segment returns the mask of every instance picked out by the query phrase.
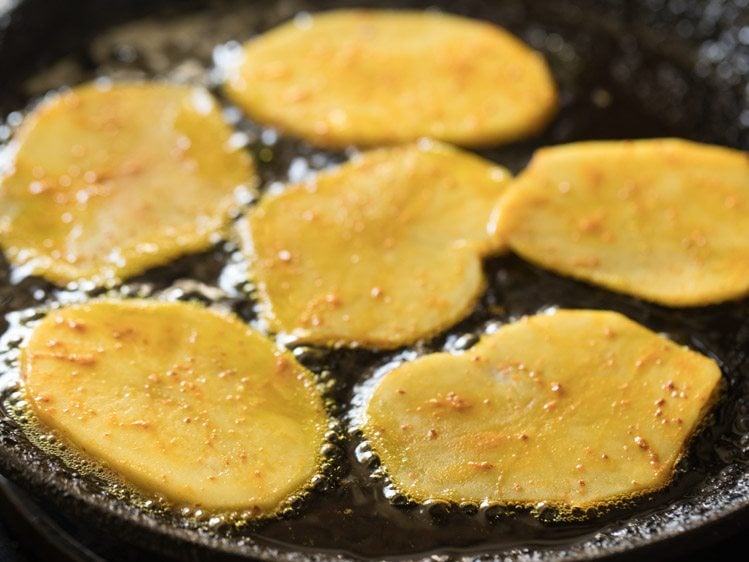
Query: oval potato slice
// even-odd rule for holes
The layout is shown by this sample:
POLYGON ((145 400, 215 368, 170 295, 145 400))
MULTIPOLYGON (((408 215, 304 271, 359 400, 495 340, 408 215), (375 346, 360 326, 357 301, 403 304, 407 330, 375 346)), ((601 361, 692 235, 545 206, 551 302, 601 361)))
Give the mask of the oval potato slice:
POLYGON ((509 172, 483 160, 447 146, 425 142, 407 146, 370 152, 332 171, 323 172, 307 184, 291 185, 282 194, 264 199, 248 216, 249 228, 243 232, 253 274, 264 308, 263 313, 273 330, 284 332, 303 342, 327 345, 354 345, 389 348, 396 347, 433 334, 467 315, 484 286, 481 256, 501 250, 501 242, 491 233, 491 211, 509 179, 509 172))
POLYGON ((51 98, 30 114, 16 137, 17 149, 13 171, 0 182, 0 243, 13 264, 61 285, 84 278, 100 284, 116 281, 165 263, 179 255, 208 248, 229 220, 229 212, 236 208, 235 191, 238 187, 254 188, 255 176, 251 155, 230 145, 231 129, 223 121, 217 104, 205 90, 180 86, 144 83, 103 86, 88 84, 51 98))
POLYGON ((714 396, 722 374, 715 362, 653 333, 617 313, 597 311, 559 311, 553 314, 535 316, 504 326, 462 355, 432 354, 403 365, 386 374, 377 385, 366 409, 363 429, 395 485, 416 500, 487 501, 518 505, 546 502, 560 507, 589 506, 658 489, 670 482, 675 464, 714 396))
POLYGON ((399 143, 429 137, 467 146, 488 145, 512 141, 535 133, 547 123, 556 109, 556 87, 543 58, 504 30, 492 24, 443 13, 379 10, 338 10, 298 18, 265 33, 245 44, 241 62, 228 71, 227 94, 255 120, 325 147, 368 146, 399 143))
POLYGON ((190 304, 137 301, 101 301, 51 311, 36 328, 22 352, 22 375, 33 411, 39 419, 83 451, 141 489, 162 495, 173 502, 196 505, 213 510, 245 509, 256 515, 272 514, 291 495, 301 491, 319 468, 327 416, 312 375, 296 362, 293 357, 235 318, 190 304))
POLYGON ((499 206, 498 228, 517 254, 554 271, 667 306, 699 306, 744 296, 749 293, 749 156, 744 152, 673 139, 579 143, 543 149, 537 152, 528 168, 517 179, 499 206))

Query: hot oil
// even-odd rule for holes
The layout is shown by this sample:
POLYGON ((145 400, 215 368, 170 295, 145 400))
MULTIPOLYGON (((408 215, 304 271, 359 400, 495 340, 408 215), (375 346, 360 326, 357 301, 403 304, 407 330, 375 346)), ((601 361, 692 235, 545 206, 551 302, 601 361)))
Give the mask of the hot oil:
MULTIPOLYGON (((749 471, 749 389, 746 351, 749 347, 748 301, 686 311, 670 310, 553 275, 509 256, 486 261, 488 288, 470 316, 440 336, 409 349, 387 352, 291 346, 298 359, 320 377, 333 415, 345 426, 357 401, 357 389, 386 364, 435 351, 466 349, 500 324, 552 307, 612 309, 719 360, 728 388, 706 426, 695 439, 679 465, 673 482, 660 493, 616 503, 598 511, 562 513, 542 504, 530 509, 493 505, 414 504, 391 487, 376 458, 368 452, 358 431, 333 428, 329 438, 344 453, 331 455, 337 467, 302 500, 293 502, 281 517, 256 525, 192 511, 175 512, 134 494, 107 496, 107 478, 79 468, 73 460, 52 462, 63 478, 75 480, 93 501, 135 502, 131 515, 147 512, 166 527, 206 527, 240 550, 245 538, 289 550, 354 554, 375 559, 385 556, 410 557, 433 552, 471 553, 512 551, 519 558, 532 556, 526 547, 581 553, 663 534, 663 528, 689 528, 705 510, 726 509, 730 490, 742 494, 741 477, 749 471)), ((733 89, 692 72, 701 64, 699 49, 690 60, 677 62, 665 56, 647 33, 642 37, 571 3, 524 2, 509 0, 491 8, 484 2, 444 3, 447 10, 500 22, 547 56, 560 87, 561 111, 540 137, 481 154, 518 172, 539 146, 586 139, 680 136, 735 146, 749 141, 747 130, 729 119, 706 119, 719 95, 724 108, 740 103, 733 89), (686 110, 660 108, 661 98, 685 99, 684 88, 694 95, 686 110)), ((279 190, 287 180, 298 181, 308 174, 345 160, 348 154, 324 152, 248 121, 220 95, 215 64, 241 41, 301 12, 355 3, 289 0, 258 9, 248 3, 216 2, 209 11, 165 18, 154 17, 115 28, 95 38, 83 57, 67 57, 45 72, 19 85, 7 98, 35 100, 48 90, 94 78, 122 80, 158 78, 210 87, 224 101, 226 118, 237 129, 257 161, 264 191, 279 190)), ((232 310, 262 330, 244 260, 232 240, 206 252, 151 271, 114 289, 114 295, 189 299, 232 310)), ((0 266, 0 300, 6 313, 55 303, 77 302, 106 292, 73 286, 60 290, 33 276, 12 284, 7 263, 0 266)), ((8 117, 7 134, 22 120, 22 112, 8 117)), ((692 29, 697 39, 708 33, 695 24, 692 29)), ((40 459, 29 444, 29 458, 40 459)), ((77 523, 68 519, 66 525, 75 531, 77 523)), ((6 375, 6 387, 16 384, 6 375)))

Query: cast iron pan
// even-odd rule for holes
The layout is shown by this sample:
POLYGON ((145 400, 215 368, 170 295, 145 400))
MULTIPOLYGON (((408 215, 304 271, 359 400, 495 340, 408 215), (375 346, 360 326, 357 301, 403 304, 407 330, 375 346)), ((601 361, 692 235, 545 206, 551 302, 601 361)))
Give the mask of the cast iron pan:
MULTIPOLYGON (((146 508, 132 494, 38 449, 29 439, 17 414, 14 324, 38 317, 34 309, 50 303, 102 294, 73 287, 60 290, 35 277, 13 283, 6 263, 0 263, 0 312, 28 311, 7 317, 0 328, 11 331, 2 351, 4 392, 0 401, 0 470, 59 515, 126 545, 135 545, 153 554, 193 560, 230 560, 242 558, 321 561, 357 559, 454 560, 587 560, 603 558, 664 558, 723 532, 749 530, 749 300, 690 310, 667 309, 553 275, 508 255, 485 262, 489 287, 470 317, 440 336, 416 346, 420 352, 471 346, 491 321, 506 321, 551 306, 612 309, 717 359, 723 370, 727 389, 710 422, 695 439, 667 490, 600 513, 576 513, 576 520, 560 521, 550 509, 534 513, 491 506, 414 505, 391 491, 384 481, 371 477, 378 460, 360 448, 360 435, 345 428, 356 385, 397 353, 296 348, 293 352, 326 383, 341 429, 327 448, 334 466, 311 494, 271 522, 238 528, 219 518, 180 515, 162 507, 146 508)), ((746 0, 700 2, 600 0, 457 2, 401 2, 415 8, 436 8, 500 23, 546 55, 561 89, 561 112, 539 138, 481 154, 519 172, 537 146, 589 139, 677 136, 744 149, 749 148, 749 12, 746 0)), ((0 30, 0 115, 9 116, 0 129, 0 140, 11 136, 25 109, 46 91, 101 76, 119 79, 157 78, 211 84, 212 49, 231 40, 244 40, 300 12, 347 5, 384 5, 370 2, 287 0, 272 2, 165 2, 129 0, 47 2, 43 0, 1 1, 0 30)), ((230 242, 150 272, 113 290, 115 295, 158 295, 223 303, 251 323, 255 319, 252 290, 243 277, 235 246, 230 242)), ((323 152, 250 123, 229 107, 237 128, 245 132, 259 163, 264 187, 346 159, 346 155, 323 152)))

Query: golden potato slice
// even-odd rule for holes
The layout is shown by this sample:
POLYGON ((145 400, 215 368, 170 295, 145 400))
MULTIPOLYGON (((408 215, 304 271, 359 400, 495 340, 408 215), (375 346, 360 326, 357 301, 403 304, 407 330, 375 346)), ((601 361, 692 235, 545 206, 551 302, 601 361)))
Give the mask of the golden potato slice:
POLYGON ((520 175, 499 206, 499 230, 519 255, 551 270, 669 306, 703 305, 743 296, 749 293, 749 157, 743 152, 674 139, 582 143, 543 149, 537 153, 526 171, 520 175))
POLYGON ((301 491, 318 469, 328 419, 311 374, 294 361, 294 357, 236 319, 192 304, 137 301, 100 301, 52 311, 35 330, 22 353, 22 374, 32 408, 40 420, 85 452, 137 486, 178 503, 198 505, 209 510, 246 509, 256 515, 271 514, 291 495, 301 491))
POLYGON ((228 70, 227 92, 252 118, 325 147, 366 146, 399 143, 429 137, 468 146, 485 145, 512 141, 538 131, 550 119, 556 108, 556 88, 543 58, 500 27, 484 22, 442 13, 359 9, 332 11, 290 21, 248 42, 236 67, 228 70))
POLYGON ((241 186, 254 189, 255 178, 252 160, 247 152, 230 146, 231 129, 223 121, 217 104, 205 90, 164 84, 129 84, 103 87, 89 84, 52 98, 30 114, 16 138, 17 150, 13 171, 0 181, 0 242, 13 264, 60 284, 85 278, 102 284, 138 273, 185 253, 208 248, 228 221, 230 211, 236 207, 235 190, 241 186))
POLYGON ((597 311, 559 311, 553 314, 533 316, 503 327, 462 355, 438 353, 409 362, 388 373, 377 385, 366 409, 363 429, 396 486, 415 499, 526 504, 542 502, 563 507, 588 506, 661 488, 669 482, 676 462, 716 392, 721 374, 715 362, 653 333, 617 313, 597 311))
POLYGON ((335 170, 322 173, 308 184, 293 185, 278 196, 267 198, 250 213, 246 244, 266 318, 273 330, 284 332, 301 341, 326 345, 355 345, 390 348, 430 335, 467 315, 484 286, 481 257, 501 248, 489 225, 492 208, 509 180, 509 173, 476 157, 442 145, 423 143, 370 152, 335 170))

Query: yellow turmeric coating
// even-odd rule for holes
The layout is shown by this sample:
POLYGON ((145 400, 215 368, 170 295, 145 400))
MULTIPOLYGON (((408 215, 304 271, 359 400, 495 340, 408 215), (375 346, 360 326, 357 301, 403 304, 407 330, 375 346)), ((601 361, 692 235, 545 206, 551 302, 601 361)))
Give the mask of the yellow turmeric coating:
POLYGON ((436 333, 468 314, 484 286, 481 257, 503 249, 492 230, 491 212, 509 179, 507 171, 476 157, 444 145, 423 143, 369 152, 335 170, 324 172, 307 184, 292 185, 279 195, 268 197, 248 213, 249 227, 244 229, 246 248, 263 307, 263 314, 273 330, 286 333, 301 341, 324 345, 346 345, 393 348, 436 333))
POLYGON ((174 503, 196 505, 209 510, 241 509, 257 516, 273 513, 288 497, 303 490, 318 469, 328 419, 312 375, 285 352, 235 318, 191 304, 130 300, 126 301, 100 301, 51 311, 37 327, 22 351, 22 376, 34 414, 44 423, 80 449, 144 491, 158 493, 174 503))
POLYGON ((741 297, 749 294, 749 155, 740 151, 672 139, 581 143, 542 149, 534 157, 530 165, 516 180, 499 206, 498 228, 516 253, 529 260, 554 271, 667 306, 698 306, 741 297))
POLYGON ((223 121, 216 101, 203 89, 169 85, 144 83, 107 86, 88 84, 53 97, 31 113, 14 140, 17 149, 12 171, 0 181, 0 243, 13 265, 62 285, 83 278, 103 285, 141 272, 186 253, 205 249, 217 240, 236 206, 236 188, 253 189, 256 179, 250 154, 230 145, 231 129, 223 121))
POLYGON ((231 70, 226 86, 228 95, 253 118, 321 146, 336 147, 393 144, 429 137, 466 146, 489 145, 512 141, 535 133, 547 123, 557 108, 556 88, 544 58, 504 30, 492 24, 443 13, 352 9, 320 13, 283 24, 248 42, 236 69, 231 70))
POLYGON ((541 502, 563 507, 589 506, 662 488, 671 480, 675 464, 714 397, 722 374, 715 361, 679 346, 616 313, 603 311, 559 311, 527 318, 504 326, 463 354, 434 353, 393 369, 377 385, 365 411, 364 431, 396 486, 415 500, 488 501, 510 504, 533 504, 541 502))

